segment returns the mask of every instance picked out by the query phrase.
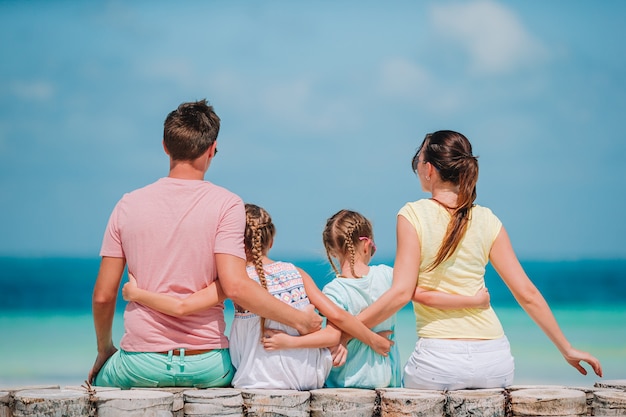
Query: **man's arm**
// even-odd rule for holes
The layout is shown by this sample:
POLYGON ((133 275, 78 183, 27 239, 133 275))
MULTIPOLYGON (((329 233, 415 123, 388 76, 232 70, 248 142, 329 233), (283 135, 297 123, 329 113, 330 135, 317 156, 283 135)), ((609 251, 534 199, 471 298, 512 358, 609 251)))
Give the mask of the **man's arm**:
POLYGON ((219 280, 225 295, 237 304, 258 315, 285 324, 294 328, 301 334, 307 334, 321 329, 322 319, 313 309, 298 310, 275 298, 266 290, 253 280, 249 278, 246 272, 246 262, 241 258, 227 254, 216 254, 215 256, 219 280))
POLYGON ((97 341, 98 354, 95 362, 88 376, 88 379, 91 383, 108 358, 112 356, 117 350, 112 341, 112 327, 116 304, 117 297, 122 275, 127 261, 123 258, 103 257, 101 261, 100 267, 94 288, 92 300, 92 310, 97 341))

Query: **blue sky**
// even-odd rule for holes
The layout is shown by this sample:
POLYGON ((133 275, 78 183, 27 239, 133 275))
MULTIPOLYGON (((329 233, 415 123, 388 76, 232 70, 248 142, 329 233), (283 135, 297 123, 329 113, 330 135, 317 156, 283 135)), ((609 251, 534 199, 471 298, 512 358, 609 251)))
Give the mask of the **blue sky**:
POLYGON ((342 207, 361 211, 373 221, 377 243, 384 258, 391 258, 395 249, 395 215, 403 203, 425 197, 410 167, 411 157, 426 133, 441 129, 458 130, 469 137, 479 158, 478 203, 491 207, 503 221, 521 259, 625 258, 626 144, 623 123, 626 107, 626 2, 609 0, 600 2, 558 0, 541 2, 481 1, 316 2, 258 1, 134 2, 0 1, 0 230, 0 256, 97 256, 108 214, 122 194, 167 175, 168 161, 161 147, 162 121, 180 102, 208 98, 222 119, 218 155, 206 178, 238 193, 246 201, 265 206, 274 218, 278 231, 274 256, 308 258, 322 256, 321 231, 326 219, 342 207))

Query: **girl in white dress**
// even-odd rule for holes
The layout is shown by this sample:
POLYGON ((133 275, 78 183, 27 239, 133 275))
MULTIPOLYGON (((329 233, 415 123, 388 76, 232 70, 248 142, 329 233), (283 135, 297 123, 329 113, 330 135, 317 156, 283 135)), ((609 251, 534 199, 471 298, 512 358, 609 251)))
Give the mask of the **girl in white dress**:
MULTIPOLYGON (((345 349, 338 344, 342 330, 361 340, 379 354, 387 356, 393 344, 386 338, 373 332, 345 310, 339 308, 322 293, 308 274, 290 263, 273 261, 267 255, 274 241, 275 227, 268 213, 260 207, 252 204, 246 204, 245 246, 248 276, 256 281, 276 297, 297 309, 316 308, 327 317, 327 327, 310 335, 305 346, 298 344, 298 338, 286 350, 267 350, 263 348, 262 339, 276 332, 298 335, 295 329, 277 322, 265 319, 235 304, 235 317, 232 324, 230 342, 231 359, 236 370, 232 383, 235 388, 291 389, 306 390, 321 388, 333 364, 340 365, 345 361, 345 349), (335 347, 332 359, 328 347, 335 347)), ((224 300, 224 296, 218 281, 186 298, 181 298, 151 292, 138 288, 134 277, 129 272, 129 281, 123 288, 124 300, 137 302, 167 314, 177 316, 192 314, 224 300)))
MULTIPOLYGON (((295 329, 280 323, 266 319, 235 305, 235 315, 230 336, 230 347, 231 359, 236 370, 232 383, 235 388, 274 389, 286 389, 307 390, 321 388, 332 366, 331 354, 327 347, 338 345, 341 332, 330 324, 317 333, 318 347, 272 351, 266 351, 261 342, 267 328, 293 335, 299 334, 295 329)), ((273 243, 275 228, 269 215, 265 210, 255 205, 246 204, 246 231, 244 239, 248 263, 247 270, 249 276, 261 285, 277 298, 297 309, 303 309, 311 306, 302 277, 306 273, 290 263, 271 260, 267 255, 273 243)))

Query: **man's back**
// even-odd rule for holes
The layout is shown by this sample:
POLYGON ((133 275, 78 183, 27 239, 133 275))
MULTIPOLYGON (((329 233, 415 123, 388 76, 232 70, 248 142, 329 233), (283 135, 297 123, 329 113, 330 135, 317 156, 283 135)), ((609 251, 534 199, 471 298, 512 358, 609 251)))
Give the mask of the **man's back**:
MULTIPOLYGON (((168 177, 125 195, 116 206, 109 221, 102 245, 101 256, 126 258, 129 271, 137 278, 139 287, 155 292, 185 297, 205 287, 217 278, 214 253, 223 253, 245 258, 243 246, 244 208, 240 198, 227 190, 202 180, 177 179, 168 177)), ((129 303, 124 315, 125 332, 120 345, 124 350, 132 352, 160 352, 178 348, 182 346, 193 349, 220 349, 229 346, 224 331, 223 303, 190 316, 178 318, 165 315, 135 303, 129 303)))
MULTIPOLYGON (((300 312, 277 300, 248 278, 245 269, 244 233, 245 223, 244 205, 240 198, 224 189, 203 181, 204 177, 216 154, 220 120, 206 100, 181 104, 165 118, 163 134, 163 147, 169 158, 169 176, 124 196, 116 206, 110 218, 103 241, 100 266, 93 293, 92 306, 98 353, 88 379, 98 386, 134 387, 183 386, 207 387, 229 386, 233 371, 224 331, 223 304, 212 299, 195 314, 180 319, 161 314, 134 303, 128 303, 124 318, 126 331, 118 351, 112 340, 112 327, 121 279, 126 267, 136 277, 138 287, 162 294, 186 296, 202 289, 220 291, 213 283, 219 270, 222 293, 250 310, 292 326, 305 333, 319 329, 322 319, 312 311, 300 312)), ((203 292, 199 301, 208 301, 203 292)))

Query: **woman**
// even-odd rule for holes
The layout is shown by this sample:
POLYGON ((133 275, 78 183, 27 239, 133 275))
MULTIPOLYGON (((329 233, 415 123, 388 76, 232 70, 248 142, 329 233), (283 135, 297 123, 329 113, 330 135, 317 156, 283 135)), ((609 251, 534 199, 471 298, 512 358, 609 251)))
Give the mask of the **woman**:
MULTIPOLYGON (((597 375, 602 376, 601 365, 595 357, 572 347, 560 329, 546 301, 525 273, 514 252, 506 231, 497 217, 487 208, 475 205, 478 162, 466 137, 454 131, 439 131, 427 135, 412 160, 412 166, 420 181, 423 191, 431 193, 431 198, 408 203, 400 210, 397 219, 397 246, 392 288, 358 317, 368 326, 372 326, 394 314, 413 297, 416 287, 464 295, 472 295, 485 286, 484 275, 486 264, 490 261, 518 302, 557 347, 568 363, 586 375, 587 371, 581 366, 581 362, 589 363, 597 375)), ((422 301, 414 303, 419 338, 414 351, 404 369, 403 382, 407 388, 446 390, 505 387, 513 383, 514 363, 504 331, 493 309, 465 309, 447 310, 428 307, 429 291, 421 292, 422 301)))

